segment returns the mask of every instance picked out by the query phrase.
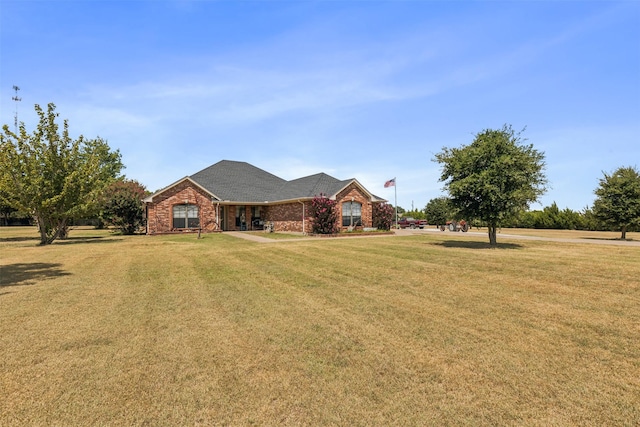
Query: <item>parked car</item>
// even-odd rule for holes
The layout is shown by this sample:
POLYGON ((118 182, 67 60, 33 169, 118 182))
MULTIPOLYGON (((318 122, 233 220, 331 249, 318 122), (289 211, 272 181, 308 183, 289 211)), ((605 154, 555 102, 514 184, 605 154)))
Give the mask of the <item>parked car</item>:
POLYGON ((398 218, 397 226, 400 228, 413 228, 411 229, 418 228, 425 228, 428 224, 427 220, 422 220, 415 219, 411 217, 404 217, 399 219, 398 218))

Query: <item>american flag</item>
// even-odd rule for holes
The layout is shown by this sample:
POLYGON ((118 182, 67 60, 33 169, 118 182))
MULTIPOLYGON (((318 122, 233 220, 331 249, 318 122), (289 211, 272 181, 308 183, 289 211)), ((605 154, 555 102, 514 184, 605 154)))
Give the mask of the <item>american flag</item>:
POLYGON ((384 187, 387 188, 393 186, 395 186, 395 182, 396 178, 394 178, 385 182, 384 187))

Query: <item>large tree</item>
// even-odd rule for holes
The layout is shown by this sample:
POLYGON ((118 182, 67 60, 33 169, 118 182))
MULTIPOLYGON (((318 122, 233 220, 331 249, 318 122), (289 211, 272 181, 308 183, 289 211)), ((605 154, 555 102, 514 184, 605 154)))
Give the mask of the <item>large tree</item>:
POLYGON ((99 138, 87 139, 82 136, 74 140, 70 136, 66 119, 60 133, 56 119, 55 105, 50 103, 46 112, 37 104, 35 109, 39 117, 39 122, 35 131, 31 135, 27 133, 24 123, 20 124, 18 134, 13 133, 7 124, 3 126, 3 131, 0 135, 0 186, 4 191, 6 202, 10 205, 33 215, 39 228, 41 245, 50 244, 57 238, 65 235, 70 220, 89 214, 96 208, 99 193, 113 180, 117 177, 123 167, 120 154, 117 150, 112 152, 106 141, 99 138))
POLYGON ((443 165, 440 181, 444 182, 452 204, 459 214, 467 220, 479 220, 487 224, 490 244, 495 247, 497 229, 502 222, 525 210, 546 191, 546 183, 544 153, 537 151, 530 143, 525 145, 520 132, 515 132, 510 125, 504 125, 502 129, 496 130, 488 129, 476 134, 473 142, 469 145, 458 148, 444 148, 435 157, 435 161, 443 165))
POLYGON ((626 239, 626 233, 629 227, 640 225, 640 173, 633 167, 620 167, 610 175, 603 172, 604 177, 600 180, 599 187, 594 191, 597 197, 594 203, 593 209, 595 216, 607 224, 621 230, 621 239, 626 239))

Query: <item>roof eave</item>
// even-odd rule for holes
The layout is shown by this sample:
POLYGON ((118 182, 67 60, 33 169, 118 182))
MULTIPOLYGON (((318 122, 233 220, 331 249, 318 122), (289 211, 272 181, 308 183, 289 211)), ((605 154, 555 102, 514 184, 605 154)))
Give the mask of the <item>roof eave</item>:
POLYGON ((191 182, 192 184, 206 193, 212 197, 215 201, 219 201, 220 198, 195 181, 191 177, 187 176, 165 187, 153 194, 143 199, 143 202, 148 203, 153 203, 153 199, 159 195, 184 182, 187 181, 191 182))
POLYGON ((377 199, 374 195, 367 190, 357 179, 353 178, 353 179, 349 180, 349 182, 341 188, 334 194, 329 198, 333 200, 335 200, 336 199, 338 194, 346 189, 350 185, 354 183, 373 201, 373 199, 377 199))

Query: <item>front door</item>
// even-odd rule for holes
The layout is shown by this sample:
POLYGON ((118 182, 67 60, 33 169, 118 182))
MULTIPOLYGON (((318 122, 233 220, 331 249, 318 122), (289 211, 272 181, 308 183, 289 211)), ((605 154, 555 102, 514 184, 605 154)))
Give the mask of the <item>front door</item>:
POLYGON ((246 213, 246 207, 244 206, 237 206, 236 209, 236 229, 242 231, 243 231, 247 230, 246 213))
POLYGON ((227 229, 226 223, 227 211, 228 207, 226 206, 219 206, 219 230, 224 231, 228 230, 227 229))

